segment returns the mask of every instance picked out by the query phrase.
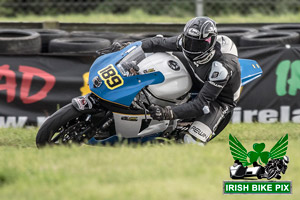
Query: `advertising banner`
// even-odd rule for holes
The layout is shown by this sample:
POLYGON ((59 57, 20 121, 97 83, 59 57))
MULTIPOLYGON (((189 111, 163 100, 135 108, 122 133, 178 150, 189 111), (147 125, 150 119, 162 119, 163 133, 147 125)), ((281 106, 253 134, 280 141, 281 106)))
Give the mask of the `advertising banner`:
POLYGON ((43 55, 31 56, 27 55, 19 56, 8 56, 0 55, 0 127, 21 127, 25 125, 39 125, 43 122, 45 118, 53 113, 59 108, 69 103, 73 97, 79 96, 88 93, 89 89, 87 83, 89 69, 96 57, 90 56, 75 55, 69 56, 51 56, 43 55))
MULTIPOLYGON (((41 125, 45 118, 61 107, 69 103, 74 97, 86 94, 90 91, 87 84, 89 68, 97 56, 89 55, 45 55, 0 55, 0 127, 22 127, 25 125, 41 125)), ((263 71, 263 76, 248 84, 243 88, 241 97, 237 107, 234 112, 232 119, 233 124, 242 122, 251 123, 256 121, 264 123, 285 122, 291 122, 300 123, 300 46, 292 46, 288 45, 284 46, 239 48, 239 57, 257 60, 263 71)))
POLYGON ((232 119, 233 124, 243 122, 250 123, 256 121, 264 123, 284 122, 291 122, 300 123, 300 46, 293 46, 288 45, 284 46, 276 46, 256 48, 258 47, 243 49, 239 49, 239 58, 245 58, 252 59, 257 61, 263 70, 263 76, 245 86, 243 89, 241 97, 232 119))

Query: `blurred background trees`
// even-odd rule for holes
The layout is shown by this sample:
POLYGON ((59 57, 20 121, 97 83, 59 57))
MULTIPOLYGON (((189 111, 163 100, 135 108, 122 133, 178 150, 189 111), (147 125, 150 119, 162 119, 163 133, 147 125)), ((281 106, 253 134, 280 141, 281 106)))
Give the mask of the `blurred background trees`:
POLYGON ((0 0, 0 16, 4 16, 8 17, 13 16, 30 14, 39 15, 73 14, 82 13, 106 13, 123 14, 135 10, 141 10, 147 14, 176 16, 191 15, 196 15, 196 4, 202 4, 203 8, 203 15, 214 16, 233 14, 248 15, 248 14, 259 13, 266 15, 275 15, 289 13, 298 13, 300 10, 300 0, 256 0, 254 1, 244 0, 167 0, 0 0))

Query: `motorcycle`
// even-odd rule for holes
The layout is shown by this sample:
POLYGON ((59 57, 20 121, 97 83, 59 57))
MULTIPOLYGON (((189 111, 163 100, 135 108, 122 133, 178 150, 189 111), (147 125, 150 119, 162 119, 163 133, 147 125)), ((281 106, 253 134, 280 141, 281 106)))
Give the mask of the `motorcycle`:
MULTIPOLYGON (((88 82, 91 93, 84 96, 73 98, 71 103, 63 107, 47 118, 38 131, 36 138, 36 143, 39 148, 47 144, 57 144, 84 143, 93 145, 98 144, 113 144, 116 142, 124 140, 131 142, 142 142, 150 141, 158 137, 168 138, 186 128, 180 125, 181 120, 165 120, 161 121, 153 120, 148 113, 149 106, 153 104, 164 106, 180 105, 192 99, 194 95, 190 92, 192 87, 192 81, 187 69, 188 66, 184 65, 184 60, 171 53, 159 53, 145 54, 141 47, 142 42, 138 41, 129 45, 118 51, 105 54, 97 58, 92 65, 89 72, 89 80, 88 82), (129 69, 124 68, 125 64, 134 62, 138 67, 129 69)), ((262 71, 257 62, 253 60, 239 59, 241 70, 242 86, 261 76, 262 71)))

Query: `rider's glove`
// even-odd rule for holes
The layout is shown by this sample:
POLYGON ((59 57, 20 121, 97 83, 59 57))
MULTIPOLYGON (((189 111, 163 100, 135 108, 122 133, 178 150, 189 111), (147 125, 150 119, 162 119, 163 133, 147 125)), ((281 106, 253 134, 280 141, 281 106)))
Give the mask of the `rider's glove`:
POLYGON ((114 42, 111 46, 111 51, 113 52, 121 50, 122 46, 122 44, 118 42, 114 42))
POLYGON ((124 43, 117 42, 114 42, 111 46, 111 52, 115 52, 120 50, 127 46, 127 45, 131 43, 128 42, 124 43))
POLYGON ((102 49, 96 51, 100 56, 110 53, 118 51, 122 49, 128 45, 129 44, 131 43, 128 42, 126 43, 114 42, 110 47, 102 49))
POLYGON ((174 119, 174 114, 170 106, 162 107, 161 107, 157 105, 151 105, 149 108, 149 112, 152 118, 155 120, 161 121, 162 120, 169 120, 174 119))

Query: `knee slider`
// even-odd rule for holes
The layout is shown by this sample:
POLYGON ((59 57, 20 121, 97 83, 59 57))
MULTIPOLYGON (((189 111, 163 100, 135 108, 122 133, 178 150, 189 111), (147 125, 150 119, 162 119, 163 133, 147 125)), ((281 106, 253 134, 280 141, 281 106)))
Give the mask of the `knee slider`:
POLYGON ((209 141, 212 136, 212 131, 208 126, 201 122, 197 121, 195 121, 191 126, 188 131, 191 135, 198 139, 202 142, 205 143, 209 141))

